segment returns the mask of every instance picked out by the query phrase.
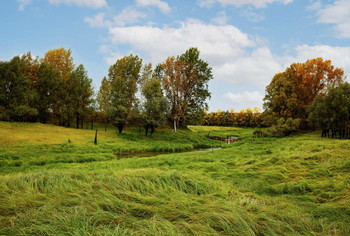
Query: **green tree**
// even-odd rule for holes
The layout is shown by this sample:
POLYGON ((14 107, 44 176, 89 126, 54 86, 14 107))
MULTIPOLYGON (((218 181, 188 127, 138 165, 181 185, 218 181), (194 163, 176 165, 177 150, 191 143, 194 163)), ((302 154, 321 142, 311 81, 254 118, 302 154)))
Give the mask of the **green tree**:
POLYGON ((92 80, 88 76, 87 72, 83 65, 79 65, 71 74, 71 77, 68 82, 69 91, 71 91, 71 95, 69 97, 69 101, 67 101, 67 104, 71 104, 72 108, 73 109, 69 109, 75 116, 76 123, 76 127, 79 128, 79 124, 83 129, 84 118, 91 112, 90 105, 92 102, 93 89, 92 88, 92 80))
POLYGON ((323 130, 322 135, 323 137, 325 134, 325 130, 331 129, 333 132, 332 136, 334 136, 337 131, 340 135, 340 138, 347 136, 349 137, 350 127, 350 83, 341 83, 339 86, 331 88, 327 94, 319 96, 316 98, 310 110, 310 118, 317 126, 323 130))
POLYGON ((107 117, 109 117, 111 112, 111 85, 109 81, 106 77, 104 77, 101 82, 101 84, 97 97, 98 106, 98 110, 103 113, 103 117, 104 121, 105 131, 107 131, 107 117))
POLYGON ((120 59, 114 64, 109 68, 108 79, 111 86, 110 94, 111 98, 111 111, 109 115, 111 120, 114 125, 118 127, 120 134, 123 130, 128 121, 131 117, 131 112, 132 108, 136 105, 137 101, 136 97, 137 87, 137 83, 139 79, 140 75, 140 71, 142 66, 142 59, 137 56, 134 56, 131 54, 120 59))
POLYGON ((0 62, 0 118, 3 120, 28 121, 33 121, 39 112, 34 108, 30 106, 29 102, 30 88, 30 82, 24 71, 24 66, 23 62, 20 57, 16 56, 11 61, 7 62, 0 62))
POLYGON ((142 107, 142 116, 146 132, 146 136, 148 133, 149 128, 152 134, 158 126, 164 123, 166 119, 167 111, 167 101, 163 94, 160 81, 158 78, 151 78, 144 81, 142 88, 142 94, 145 100, 142 107))
POLYGON ((160 65, 162 70, 160 72, 157 66, 156 75, 162 77, 162 84, 171 107, 171 118, 174 125, 174 130, 186 122, 191 114, 194 114, 201 110, 206 110, 208 106, 207 107, 206 99, 210 98, 210 93, 208 89, 208 81, 213 78, 211 68, 208 63, 199 58, 200 51, 196 48, 191 48, 177 58, 171 57, 167 58, 165 62, 160 65))
POLYGON ((33 86, 36 93, 34 105, 39 111, 39 121, 43 123, 47 123, 50 119, 52 113, 54 113, 56 108, 55 105, 58 99, 57 92, 60 88, 62 84, 60 80, 60 76, 58 72, 50 66, 45 64, 46 63, 41 63, 39 67, 37 75, 36 82, 33 86))

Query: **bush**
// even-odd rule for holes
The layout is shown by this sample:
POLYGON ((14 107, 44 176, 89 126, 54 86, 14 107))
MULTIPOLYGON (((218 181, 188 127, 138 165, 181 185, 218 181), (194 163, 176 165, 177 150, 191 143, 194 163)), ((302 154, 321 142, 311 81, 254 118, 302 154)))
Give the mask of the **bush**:
POLYGON ((266 132, 268 136, 281 137, 290 135, 293 132, 297 131, 300 125, 301 120, 300 119, 296 119, 288 118, 286 121, 284 118, 280 118, 277 123, 277 124, 272 126, 266 130, 266 132))

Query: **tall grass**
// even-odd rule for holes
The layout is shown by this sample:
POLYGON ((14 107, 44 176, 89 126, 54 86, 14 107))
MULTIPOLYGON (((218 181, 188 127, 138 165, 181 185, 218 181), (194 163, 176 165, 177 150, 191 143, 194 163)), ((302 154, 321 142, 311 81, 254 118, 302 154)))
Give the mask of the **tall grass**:
MULTIPOLYGON (((123 135, 107 131, 105 140, 101 137, 101 146, 87 143, 88 137, 74 133, 74 129, 66 129, 82 143, 63 143, 65 134, 62 134, 62 140, 47 142, 33 141, 28 133, 28 141, 20 141, 15 138, 9 143, 0 141, 0 159, 8 163, 0 169, 0 235, 350 235, 350 158, 348 154, 350 145, 348 140, 320 139, 317 133, 303 134, 285 138, 249 138, 248 130, 237 130, 248 138, 226 146, 222 150, 178 153, 141 158, 119 159, 114 158, 113 152, 123 150, 153 150, 157 145, 165 149, 218 144, 214 141, 205 139, 202 134, 209 130, 220 135, 226 135, 232 128, 224 129, 213 127, 195 127, 196 131, 181 131, 177 135, 168 130, 161 130, 151 137, 144 137, 135 130, 130 130, 123 135)), ((22 140, 26 138, 25 129, 40 130, 43 139, 51 133, 45 134, 44 129, 51 130, 50 126, 15 124, 11 129, 22 140)), ((8 123, 0 123, 0 128, 9 132, 8 123)), ((56 126, 52 129, 64 129, 56 126)))

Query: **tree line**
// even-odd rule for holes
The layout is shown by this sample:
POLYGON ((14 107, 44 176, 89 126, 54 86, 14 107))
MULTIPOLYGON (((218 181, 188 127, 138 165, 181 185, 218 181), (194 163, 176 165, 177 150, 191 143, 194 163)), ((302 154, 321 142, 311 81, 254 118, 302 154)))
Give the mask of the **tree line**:
POLYGON ((150 64, 144 64, 140 57, 132 54, 119 59, 109 67, 107 76, 103 78, 96 97, 92 85, 92 81, 83 65, 75 66, 71 50, 61 48, 48 51, 43 58, 33 57, 30 52, 20 56, 16 56, 9 61, 0 61, 0 120, 51 123, 70 127, 75 123, 76 128, 82 128, 85 122, 95 120, 116 126, 121 134, 127 125, 136 125, 145 128, 146 135, 153 132, 159 126, 166 124, 171 125, 175 131, 180 127, 187 124, 195 124, 258 127, 269 127, 264 134, 257 130, 256 134, 262 135, 284 136, 298 129, 322 128, 322 136, 330 136, 350 137, 350 86, 346 81, 343 70, 333 66, 331 61, 320 58, 310 59, 303 63, 293 63, 282 72, 276 74, 266 89, 263 112, 256 108, 243 110, 239 112, 229 111, 205 112, 208 108, 206 101, 211 95, 208 88, 208 83, 213 77, 210 65, 200 58, 200 51, 196 48, 191 48, 179 56, 169 57, 154 67, 150 64))
POLYGON ((71 51, 61 48, 48 51, 43 58, 33 57, 30 52, 20 56, 16 56, 9 61, 0 61, 0 119, 7 121, 16 121, 39 122, 45 123, 55 121, 61 125, 70 126, 75 121, 77 127, 81 126, 83 121, 91 113, 93 98, 92 100, 93 91, 91 81, 83 65, 75 66, 71 55, 71 51))
POLYGON ((75 122, 77 128, 82 127, 86 120, 92 121, 96 119, 101 122, 110 123, 118 127, 119 133, 123 132, 126 125, 136 125, 145 127, 146 136, 150 130, 152 134, 157 127, 168 123, 173 126, 174 131, 200 116, 208 107, 206 101, 211 95, 208 89, 208 83, 213 77, 209 64, 200 58, 200 51, 196 48, 191 48, 181 55, 174 57, 169 57, 163 62, 153 68, 151 64, 143 64, 140 57, 132 54, 119 59, 109 67, 107 76, 102 79, 100 89, 95 97, 91 81, 83 65, 75 66, 70 50, 61 48, 48 51, 43 58, 35 58, 29 53, 15 57, 9 61, 0 62, 0 81, 1 85, 0 98, 0 120, 14 121, 40 122, 45 123, 49 122, 70 127, 75 122))
POLYGON ((261 127, 262 125, 263 119, 261 110, 257 107, 254 107, 254 109, 249 108, 236 112, 232 109, 228 111, 223 111, 219 110, 216 112, 212 112, 205 114, 203 124, 213 126, 211 125, 218 126, 226 126, 249 127, 261 127))

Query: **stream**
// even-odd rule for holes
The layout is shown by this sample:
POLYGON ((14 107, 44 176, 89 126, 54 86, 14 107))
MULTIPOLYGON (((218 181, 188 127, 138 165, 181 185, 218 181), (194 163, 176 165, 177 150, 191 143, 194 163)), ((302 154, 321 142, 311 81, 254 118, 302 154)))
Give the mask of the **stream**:
POLYGON ((118 159, 128 158, 139 157, 152 157, 160 155, 168 154, 181 153, 189 152, 208 151, 213 151, 221 149, 221 147, 215 147, 211 148, 199 148, 190 150, 180 151, 152 151, 134 152, 130 152, 114 153, 114 154, 117 158, 118 159))

